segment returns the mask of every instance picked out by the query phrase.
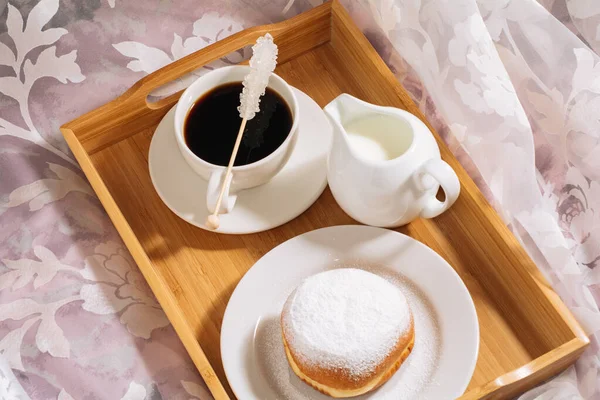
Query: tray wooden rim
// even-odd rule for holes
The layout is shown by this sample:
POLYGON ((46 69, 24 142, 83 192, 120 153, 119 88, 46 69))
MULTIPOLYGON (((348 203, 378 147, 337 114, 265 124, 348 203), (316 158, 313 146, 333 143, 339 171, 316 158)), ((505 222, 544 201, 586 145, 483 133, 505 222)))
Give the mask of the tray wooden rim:
MULTIPOLYGON (((273 24, 258 26, 244 30, 170 64, 141 79, 122 95, 116 99, 92 111, 61 126, 60 130, 100 200, 145 277, 214 397, 218 399, 229 399, 228 395, 185 319, 172 292, 165 289, 164 282, 153 267, 151 261, 89 157, 94 153, 122 139, 105 142, 98 138, 102 132, 117 124, 117 120, 78 134, 83 128, 90 128, 88 122, 102 114, 115 114, 111 111, 132 108, 139 113, 141 109, 155 110, 161 108, 168 110, 177 100, 182 92, 176 93, 152 105, 146 101, 147 95, 154 89, 251 43, 268 31, 276 38, 282 32, 293 29, 315 18, 338 18, 348 25, 355 40, 373 59, 374 67, 389 81, 398 84, 395 77, 365 37, 353 23, 339 0, 333 0, 288 20, 273 24)), ((589 339, 577 321, 531 260, 527 259, 521 264, 571 330, 574 338, 524 365, 485 384, 470 390, 460 398, 464 399, 497 398, 512 392, 514 386, 527 379, 534 379, 559 364, 565 367, 571 364, 585 349, 589 343, 589 339)), ((521 247, 517 240, 501 221, 500 235, 509 245, 521 247)), ((414 113, 426 123, 433 132, 438 135, 418 109, 414 113)), ((290 54, 281 59, 282 63, 302 53, 300 48, 298 54, 290 54)), ((328 41, 330 37, 323 37, 321 43, 311 43, 309 49, 328 41)), ((469 178, 469 184, 476 188, 475 183, 469 178)), ((397 93, 401 97, 405 97, 406 93, 397 93)), ((495 218, 501 219, 494 211, 495 218)))

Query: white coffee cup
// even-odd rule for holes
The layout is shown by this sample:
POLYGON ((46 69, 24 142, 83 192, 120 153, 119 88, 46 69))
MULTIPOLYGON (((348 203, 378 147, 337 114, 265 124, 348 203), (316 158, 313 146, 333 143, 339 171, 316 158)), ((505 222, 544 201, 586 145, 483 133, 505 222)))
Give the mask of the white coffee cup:
MULTIPOLYGON (((221 85, 232 82, 241 82, 251 69, 247 66, 230 66, 216 69, 200 77, 185 90, 177 103, 174 122, 175 133, 178 146, 186 162, 195 172, 208 182, 206 203, 209 213, 214 212, 224 176, 227 167, 212 164, 198 157, 190 150, 185 141, 184 128, 187 115, 194 103, 206 93, 221 85)), ((235 204, 238 193, 242 190, 259 186, 266 183, 278 173, 287 162, 296 143, 297 131, 299 116, 299 110, 296 97, 291 87, 279 76, 272 74, 269 80, 268 87, 278 93, 285 101, 291 110, 293 123, 288 135, 282 144, 272 153, 266 157, 253 163, 241 166, 234 166, 227 182, 219 213, 230 213, 235 204)), ((218 134, 218 132, 211 133, 207 132, 202 134, 218 134)))

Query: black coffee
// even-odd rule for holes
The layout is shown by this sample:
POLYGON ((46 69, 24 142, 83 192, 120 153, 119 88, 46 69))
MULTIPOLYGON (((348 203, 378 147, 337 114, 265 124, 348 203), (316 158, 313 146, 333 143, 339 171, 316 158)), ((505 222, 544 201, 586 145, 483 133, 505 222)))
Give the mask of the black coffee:
MULTIPOLYGON (((241 122, 238 109, 243 86, 241 82, 234 82, 219 86, 199 98, 189 111, 184 124, 184 135, 186 144, 193 153, 200 158, 212 164, 223 166, 228 165, 241 122)), ((293 123, 290 109, 282 97, 272 89, 267 88, 265 94, 261 97, 260 110, 252 120, 247 121, 246 126, 234 165, 239 166, 253 163, 266 157, 272 153, 283 143, 290 132, 293 123)))

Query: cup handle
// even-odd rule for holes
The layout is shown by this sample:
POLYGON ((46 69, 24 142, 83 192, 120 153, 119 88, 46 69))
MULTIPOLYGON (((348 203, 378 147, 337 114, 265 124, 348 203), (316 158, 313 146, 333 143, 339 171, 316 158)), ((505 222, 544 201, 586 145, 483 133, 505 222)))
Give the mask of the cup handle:
MULTIPOLYGON (((217 201, 219 196, 223 179, 226 169, 224 168, 213 171, 210 177, 207 188, 206 201, 208 211, 212 214, 215 210, 217 201)), ((231 212, 237 199, 237 194, 230 194, 230 188, 233 177, 233 171, 229 176, 225 185, 225 189, 220 207, 219 214, 225 214, 231 212)))
POLYGON ((454 170, 444 161, 437 158, 429 160, 423 164, 419 170, 419 174, 417 179, 422 189, 425 190, 431 188, 437 181, 445 193, 445 200, 442 202, 437 199, 434 192, 432 196, 425 200, 425 204, 420 214, 422 218, 433 218, 439 215, 448 209, 455 202, 459 195, 460 191, 460 182, 454 170))

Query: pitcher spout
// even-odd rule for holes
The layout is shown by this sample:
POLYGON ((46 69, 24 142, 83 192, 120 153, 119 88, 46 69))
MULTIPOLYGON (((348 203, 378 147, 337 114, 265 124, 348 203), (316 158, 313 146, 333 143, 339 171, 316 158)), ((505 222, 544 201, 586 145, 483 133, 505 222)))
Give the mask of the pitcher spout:
POLYGON ((368 113, 370 104, 364 102, 348 94, 343 93, 337 97, 324 107, 324 111, 332 126, 334 134, 333 141, 333 147, 348 147, 346 131, 345 126, 348 122, 365 114, 368 113))
POLYGON ((324 107, 325 114, 332 120, 343 126, 345 124, 350 120, 356 118, 360 115, 366 113, 370 105, 348 94, 344 93, 337 97, 324 107))

